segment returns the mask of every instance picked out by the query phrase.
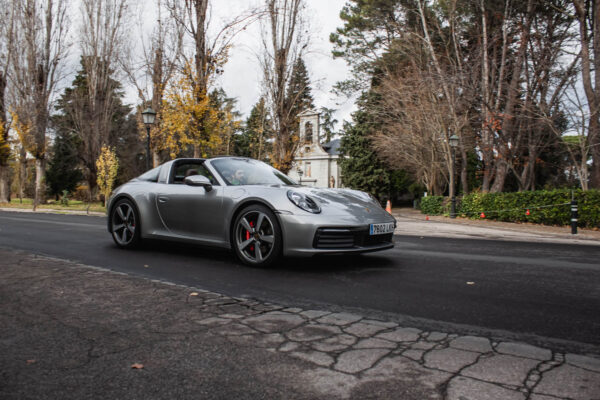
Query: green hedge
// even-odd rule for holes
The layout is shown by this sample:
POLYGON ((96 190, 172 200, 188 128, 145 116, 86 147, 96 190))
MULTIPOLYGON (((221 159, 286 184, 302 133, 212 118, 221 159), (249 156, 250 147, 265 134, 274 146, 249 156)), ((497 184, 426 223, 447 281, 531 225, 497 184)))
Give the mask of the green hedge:
MULTIPOLYGON (((472 218, 480 218, 480 213, 484 212, 487 219, 512 222, 529 222, 550 225, 570 225, 570 207, 567 203, 571 202, 571 190, 567 189, 558 189, 560 190, 505 193, 473 193, 457 199, 457 213, 462 216, 472 218), (531 215, 525 215, 528 208, 531 215)), ((579 214, 578 223, 579 227, 600 227, 600 190, 591 190, 587 191, 575 190, 575 198, 578 202, 579 214)), ((421 211, 425 214, 434 215, 448 213, 449 203, 447 199, 440 196, 434 196, 421 199, 421 211)))
POLYGON ((423 214, 434 215, 438 215, 443 213, 443 203, 445 198, 442 196, 428 196, 420 199, 420 209, 423 214))

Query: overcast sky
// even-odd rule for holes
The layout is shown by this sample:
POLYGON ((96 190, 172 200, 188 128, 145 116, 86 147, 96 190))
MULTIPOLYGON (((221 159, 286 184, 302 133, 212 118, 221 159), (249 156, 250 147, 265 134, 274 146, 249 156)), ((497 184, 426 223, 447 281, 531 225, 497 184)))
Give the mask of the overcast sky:
MULTIPOLYGON (((306 0, 308 8, 307 17, 310 24, 312 35, 310 51, 304 58, 309 71, 316 108, 325 107, 337 109, 336 117, 340 122, 345 119, 350 121, 350 113, 354 108, 354 101, 336 97, 331 91, 332 87, 336 82, 348 78, 349 71, 343 59, 333 59, 331 54, 332 46, 329 40, 329 34, 342 25, 339 14, 346 0, 306 0)), ((237 98, 239 109, 246 116, 261 93, 261 73, 255 53, 260 50, 260 29, 258 25, 249 29, 239 36, 236 41, 236 47, 232 50, 230 59, 219 82, 229 96, 237 98)), ((227 3, 239 3, 239 0, 214 1, 215 14, 229 11, 230 7, 227 3)), ((342 124, 338 124, 338 130, 342 124)))

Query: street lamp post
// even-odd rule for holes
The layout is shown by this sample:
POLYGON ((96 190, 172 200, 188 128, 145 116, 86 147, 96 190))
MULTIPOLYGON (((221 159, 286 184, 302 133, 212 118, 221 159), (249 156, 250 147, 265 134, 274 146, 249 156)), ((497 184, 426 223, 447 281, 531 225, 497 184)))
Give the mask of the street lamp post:
POLYGON ((450 189, 451 193, 451 203, 450 218, 456 218, 456 211, 455 180, 455 150, 459 143, 459 137, 454 134, 449 138, 449 144, 451 148, 452 161, 451 164, 451 180, 450 178, 451 185, 450 189))
POLYGON ((155 121, 156 113, 151 107, 149 107, 142 112, 143 121, 146 127, 147 132, 146 153, 146 170, 150 170, 150 130, 155 121))

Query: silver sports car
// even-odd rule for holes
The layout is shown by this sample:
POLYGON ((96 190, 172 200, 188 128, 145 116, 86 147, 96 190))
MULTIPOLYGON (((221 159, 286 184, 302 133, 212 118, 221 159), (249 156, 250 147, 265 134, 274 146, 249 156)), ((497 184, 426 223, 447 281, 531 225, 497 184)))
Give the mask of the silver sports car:
POLYGON ((126 183, 115 190, 108 203, 108 229, 117 245, 124 248, 134 247, 143 239, 150 238, 174 240, 233 249, 238 258, 247 265, 271 266, 280 256, 309 256, 318 254, 379 251, 393 247, 392 236, 397 222, 373 197, 363 192, 347 189, 327 189, 301 186, 279 171, 262 162, 247 158, 231 157, 220 157, 209 159, 178 159, 167 162, 126 183))

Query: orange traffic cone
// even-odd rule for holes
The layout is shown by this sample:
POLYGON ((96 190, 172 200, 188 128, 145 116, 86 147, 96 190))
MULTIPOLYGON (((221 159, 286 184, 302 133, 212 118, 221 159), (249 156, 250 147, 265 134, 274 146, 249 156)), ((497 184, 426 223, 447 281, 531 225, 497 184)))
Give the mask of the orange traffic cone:
POLYGON ((385 210, 390 214, 392 214, 391 203, 391 202, 389 199, 386 204, 386 206, 385 210))
POLYGON ((481 218, 485 218, 486 217, 483 211, 480 215, 481 218))

